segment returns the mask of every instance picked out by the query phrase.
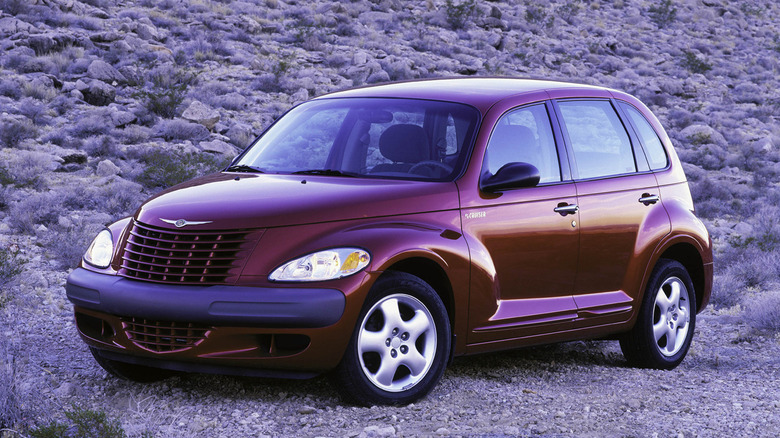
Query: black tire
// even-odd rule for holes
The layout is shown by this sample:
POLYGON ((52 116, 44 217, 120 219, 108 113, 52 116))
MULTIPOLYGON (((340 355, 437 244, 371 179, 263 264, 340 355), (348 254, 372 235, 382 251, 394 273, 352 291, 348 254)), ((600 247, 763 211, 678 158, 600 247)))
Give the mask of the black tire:
POLYGON ((395 272, 383 275, 371 289, 365 302, 345 355, 334 374, 339 392, 346 401, 363 405, 397 405, 410 403, 428 394, 440 379, 444 371, 451 350, 451 329, 447 311, 441 299, 432 287, 416 276, 395 272))
POLYGON ((687 354, 694 334, 696 315, 696 295, 690 276, 684 266, 677 261, 666 259, 660 259, 650 277, 635 326, 619 340, 624 355, 630 364, 638 367, 660 369, 672 369, 679 365, 687 354))
POLYGON ((144 366, 140 365, 117 361, 103 357, 98 349, 91 347, 89 348, 94 358, 99 365, 110 374, 123 379, 141 383, 148 383, 166 379, 175 375, 175 371, 144 366))

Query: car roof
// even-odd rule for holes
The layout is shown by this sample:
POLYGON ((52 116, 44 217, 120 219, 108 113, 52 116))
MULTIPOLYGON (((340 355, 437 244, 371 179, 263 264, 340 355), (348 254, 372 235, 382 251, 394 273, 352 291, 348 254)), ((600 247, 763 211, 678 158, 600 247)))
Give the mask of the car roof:
POLYGON ((559 93, 566 90, 571 90, 573 96, 588 95, 587 91, 613 92, 607 88, 571 83, 536 79, 473 77, 471 78, 451 78, 416 80, 368 86, 331 93, 320 97, 319 99, 328 98, 384 97, 425 99, 458 102, 467 104, 477 107, 480 111, 484 112, 496 103, 509 97, 529 93, 551 91, 555 90, 559 93))

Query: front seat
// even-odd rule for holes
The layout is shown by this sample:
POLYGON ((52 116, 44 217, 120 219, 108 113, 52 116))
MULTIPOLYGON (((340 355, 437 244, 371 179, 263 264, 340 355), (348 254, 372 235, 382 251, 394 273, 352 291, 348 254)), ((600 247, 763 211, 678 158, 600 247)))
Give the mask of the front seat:
POLYGON ((411 168, 418 163, 430 159, 430 150, 427 136, 423 128, 417 125, 409 124, 399 124, 388 127, 379 138, 379 150, 382 155, 394 163, 386 163, 375 165, 370 173, 408 173, 411 168))

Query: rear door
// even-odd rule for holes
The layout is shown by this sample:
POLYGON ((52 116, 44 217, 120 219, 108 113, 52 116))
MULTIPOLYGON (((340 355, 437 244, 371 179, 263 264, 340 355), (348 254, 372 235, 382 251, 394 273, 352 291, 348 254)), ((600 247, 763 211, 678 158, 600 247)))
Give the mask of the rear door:
POLYGON ((576 186, 580 226, 578 268, 573 292, 579 318, 587 325, 598 325, 624 321, 630 319, 633 302, 641 296, 639 290, 648 260, 656 242, 670 230, 669 219, 660 201, 658 186, 635 134, 621 118, 611 99, 572 99, 555 101, 555 108, 565 138, 576 186))

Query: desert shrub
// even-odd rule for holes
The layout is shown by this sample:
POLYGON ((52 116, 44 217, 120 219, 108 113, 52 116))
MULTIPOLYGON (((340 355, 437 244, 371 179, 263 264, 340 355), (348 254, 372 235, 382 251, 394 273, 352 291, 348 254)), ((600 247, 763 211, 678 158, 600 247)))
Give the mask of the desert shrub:
POLYGON ((716 307, 732 307, 740 302, 746 288, 746 285, 742 278, 727 269, 723 274, 716 275, 713 280, 713 286, 710 303, 716 307))
POLYGON ((169 66, 163 66, 152 70, 148 75, 146 79, 146 87, 133 96, 141 99, 148 110, 164 118, 172 118, 176 116, 179 108, 184 100, 189 86, 195 83, 197 77, 195 74, 169 66))
POLYGON ((735 277, 734 281, 741 282, 746 288, 760 289, 764 288, 776 281, 778 274, 778 267, 776 261, 780 255, 776 252, 770 252, 764 251, 751 244, 743 245, 732 242, 733 246, 729 248, 722 254, 717 257, 716 264, 721 267, 721 272, 735 277))
POLYGON ((580 1, 576 0, 568 0, 562 5, 556 9, 556 16, 560 17, 563 20, 570 24, 573 24, 575 18, 580 12, 582 8, 580 1))
POLYGON ((121 142, 125 144, 135 144, 140 143, 146 141, 151 137, 152 133, 151 129, 144 126, 138 125, 133 124, 125 127, 125 128, 118 132, 119 137, 121 142))
POLYGON ((83 143, 81 149, 85 151, 89 156, 96 157, 113 157, 118 155, 118 150, 113 136, 109 135, 99 135, 87 138, 83 143))
POLYGON ((178 140, 185 140, 198 141, 203 140, 208 137, 210 133, 206 127, 200 124, 178 119, 172 120, 164 120, 157 124, 155 132, 155 136, 161 137, 167 141, 178 140))
POLYGON ((283 87, 281 85, 282 81, 294 67, 294 58, 291 56, 284 56, 271 61, 270 72, 261 74, 259 76, 251 85, 252 89, 268 92, 277 92, 282 91, 283 87))
POLYGON ((217 96, 212 99, 210 103, 228 110, 234 110, 236 111, 244 109, 246 107, 247 101, 246 97, 236 92, 232 92, 221 96, 217 96))
POLYGON ((664 0, 659 3, 648 8, 648 15, 653 22, 657 25, 659 29, 665 28, 675 21, 677 14, 677 8, 675 8, 672 0, 664 0))
POLYGON ((44 126, 48 124, 50 120, 49 115, 51 112, 46 105, 35 99, 30 97, 21 100, 19 107, 19 112, 33 122, 34 125, 40 126, 44 126))
POLYGON ((141 203, 147 197, 142 192, 142 185, 117 177, 113 177, 98 185, 92 184, 77 192, 69 191, 60 194, 64 206, 71 210, 82 210, 108 214, 113 218, 128 217, 141 203))
POLYGON ((692 73, 696 73, 703 74, 707 72, 712 69, 712 65, 705 60, 697 56, 694 52, 685 50, 684 53, 684 58, 680 61, 680 65, 688 70, 692 73))
POLYGON ((552 21, 552 17, 548 17, 548 13, 544 6, 537 4, 533 3, 526 6, 525 18, 528 23, 538 25, 540 26, 545 25, 549 25, 552 21))
POLYGON ((81 218, 69 218, 63 221, 58 221, 50 225, 48 231, 38 238, 42 241, 45 250, 60 269, 66 269, 74 267, 78 265, 84 252, 95 235, 103 228, 103 224, 99 223, 89 222, 81 218))
MULTIPOLYGON (((22 408, 22 398, 18 390, 15 369, 14 358, 7 350, 5 343, 5 337, 0 337, 0 431, 11 430, 21 422, 25 414, 22 408)), ((2 304, 0 301, 0 308, 2 304)))
POLYGON ((144 171, 139 175, 136 181, 148 188, 153 189, 166 188, 188 180, 197 176, 213 172, 223 168, 229 163, 230 159, 212 155, 207 153, 193 154, 159 149, 155 149, 141 158, 146 164, 144 171))
POLYGON ((71 410, 66 412, 67 423, 62 423, 54 421, 47 425, 37 427, 29 432, 30 436, 34 438, 75 438, 80 437, 103 438, 125 438, 126 434, 118 419, 109 418, 104 411, 95 411, 76 407, 71 410))
POLYGON ((29 8, 29 0, 0 0, 0 9, 14 16, 26 13, 29 8))
MULTIPOLYGON (((27 260, 20 255, 20 251, 18 245, 12 244, 4 247, 0 247, 0 292, 6 284, 13 282, 23 270, 27 260)), ((0 298, 0 307, 2 307, 2 298, 0 298)))
POLYGON ((453 0, 446 0, 445 9, 447 22, 452 29, 460 29, 464 27, 474 15, 477 5, 476 0, 461 0, 457 2, 453 0))
POLYGON ((25 83, 22 88, 22 94, 25 96, 34 98, 43 101, 49 101, 56 97, 57 93, 56 89, 49 87, 44 84, 40 83, 25 83))
POLYGON ((757 329, 762 330, 780 331, 780 292, 776 291, 761 294, 752 298, 746 309, 746 316, 748 321, 751 326, 757 329))
POLYGON ((13 99, 19 99, 21 96, 21 90, 18 83, 14 81, 0 81, 0 96, 9 97, 13 99))
POLYGON ((100 135, 104 135, 109 133, 113 127, 107 112, 103 109, 97 109, 78 118, 75 124, 70 130, 70 134, 79 138, 85 138, 100 135))
POLYGON ((16 151, 18 152, 5 162, 0 164, 0 168, 4 169, 3 179, 8 179, 8 184, 12 184, 18 188, 27 187, 41 190, 46 188, 46 181, 44 177, 47 173, 56 168, 56 163, 52 156, 45 153, 32 151, 16 151))
POLYGON ((41 225, 48 226, 56 222, 61 214, 65 214, 62 204, 62 199, 54 193, 34 193, 13 204, 10 209, 9 221, 10 226, 17 231, 29 234, 34 234, 37 226, 41 225))
POLYGON ((24 140, 37 137, 38 131, 34 124, 28 119, 21 120, 11 119, 0 121, 0 142, 4 147, 13 148, 17 147, 24 140))

